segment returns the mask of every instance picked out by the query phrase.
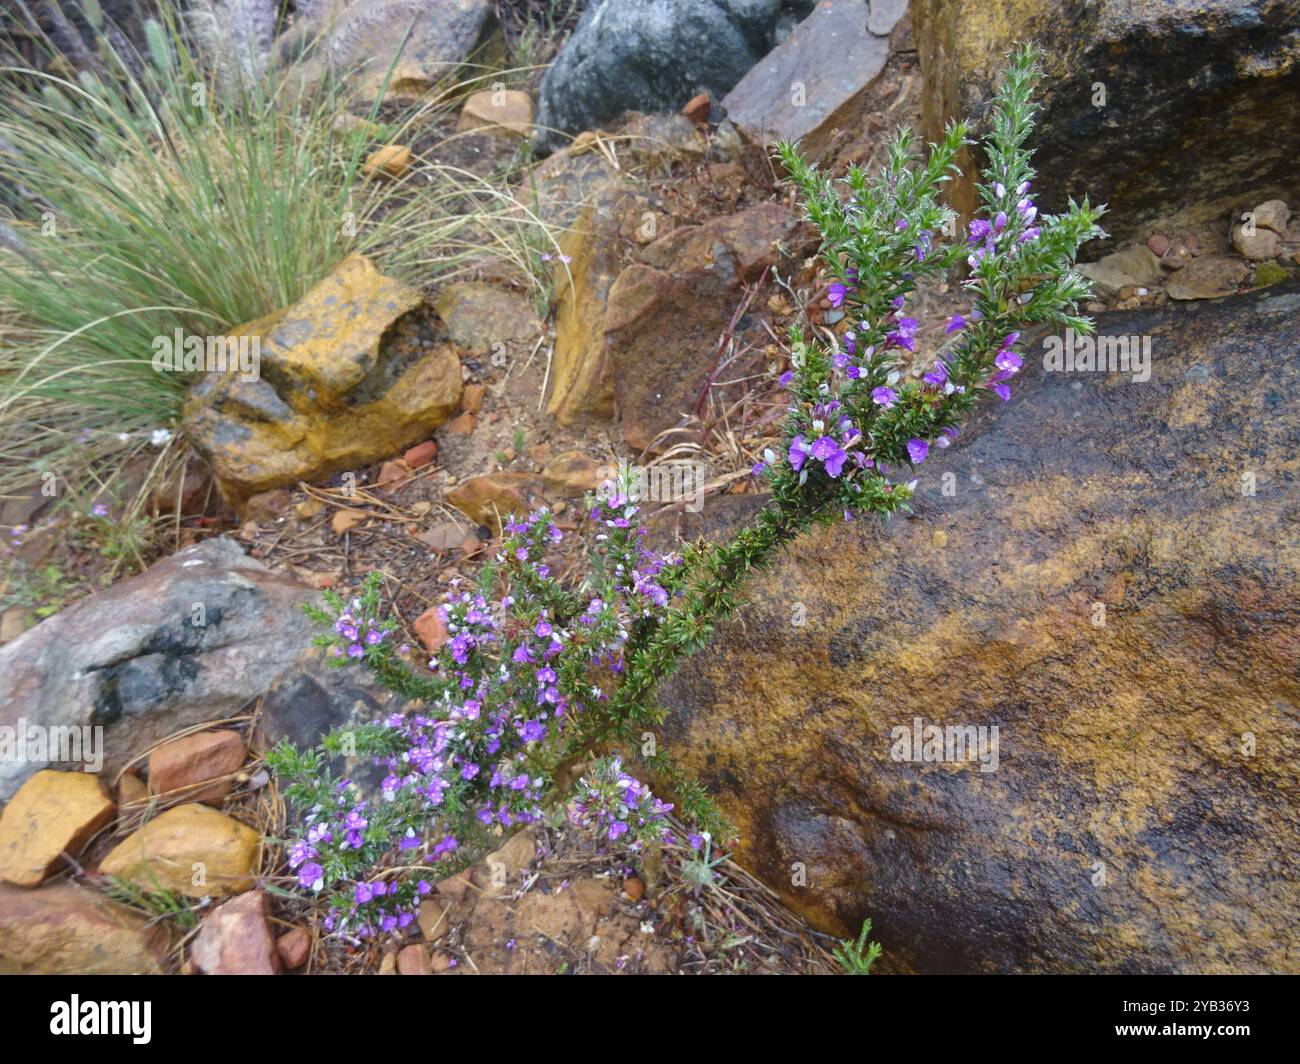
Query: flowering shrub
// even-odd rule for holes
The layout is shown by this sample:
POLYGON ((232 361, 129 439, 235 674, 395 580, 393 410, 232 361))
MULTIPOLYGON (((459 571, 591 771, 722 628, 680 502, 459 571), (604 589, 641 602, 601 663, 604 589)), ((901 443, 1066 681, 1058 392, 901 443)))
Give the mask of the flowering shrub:
MULTIPOLYGON (((1033 124, 1034 54, 1023 48, 1015 53, 994 106, 980 214, 961 235, 937 194, 952 175, 967 130, 953 125, 922 166, 913 164, 911 134, 899 133, 883 172, 872 179, 854 167, 839 184, 805 163, 790 144, 778 150, 822 236, 831 302, 845 311, 847 326, 837 337, 792 336, 792 370, 781 379, 792 395, 780 453, 769 451, 754 469, 771 488, 771 504, 726 544, 688 546, 678 558, 645 550, 637 509, 623 493, 590 505, 595 539, 589 574, 578 588, 566 588, 549 572, 545 553, 562 535, 544 511, 507 524, 501 550, 473 586, 455 586, 439 609, 448 640, 423 671, 412 669, 393 645, 393 626, 380 616, 378 581, 372 578, 352 603, 327 594, 329 609, 312 612, 329 631, 317 639, 339 663, 362 662, 388 687, 422 704, 419 711, 327 736, 320 750, 303 752, 282 744, 269 758, 304 826, 288 857, 300 888, 330 897, 329 929, 362 937, 407 926, 430 882, 452 871, 504 829, 536 822, 567 799, 556 781, 595 755, 626 746, 663 719, 654 688, 734 610, 744 577, 812 524, 867 512, 884 518, 907 505, 914 487, 908 472, 956 436, 961 418, 986 391, 1005 401, 1022 360, 1016 349, 1022 329, 1042 321, 1090 332, 1091 323, 1074 312, 1089 286, 1071 267, 1081 243, 1098 235, 1100 209, 1072 204, 1062 216, 1042 216, 1034 205, 1026 138, 1033 124), (917 284, 965 264, 971 307, 947 326, 951 342, 920 379, 903 379, 900 352, 915 353, 918 322, 905 311, 917 284), (326 754, 372 758, 385 772, 376 795, 324 772, 326 754)), ((607 755, 585 771, 570 798, 569 817, 624 845, 671 840, 666 805, 607 755)), ((658 753, 643 759, 647 772, 671 786, 683 816, 708 837, 727 837, 703 790, 658 753)))

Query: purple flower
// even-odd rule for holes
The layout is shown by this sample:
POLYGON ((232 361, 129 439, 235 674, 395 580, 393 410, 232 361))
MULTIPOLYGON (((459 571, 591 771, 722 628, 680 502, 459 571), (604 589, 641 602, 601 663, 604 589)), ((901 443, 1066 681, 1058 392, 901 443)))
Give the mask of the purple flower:
POLYGON ((781 387, 788 387, 792 381, 794 376, 793 371, 787 370, 778 377, 778 382, 781 387))
POLYGON ((910 459, 913 464, 919 464, 927 458, 929 451, 929 445, 925 440, 918 438, 911 438, 907 444, 907 449, 910 459))
POLYGON ((913 352, 915 351, 915 335, 918 324, 916 319, 909 317, 903 317, 898 320, 897 329, 886 337, 886 344, 901 347, 913 352))
POLYGON ((928 384, 936 387, 941 386, 948 380, 948 373, 946 365, 942 360, 938 360, 935 364, 933 370, 923 376, 923 381, 928 384))
POLYGON ((969 242, 973 245, 988 236, 992 227, 989 221, 982 219, 975 219, 970 223, 969 228, 970 238, 969 242))
POLYGON ((801 434, 795 437, 791 442, 789 450, 789 457, 792 467, 796 472, 801 469, 809 454, 809 447, 801 434))
POLYGON ((872 392, 872 402, 885 408, 891 407, 898 399, 897 393, 892 389, 886 386, 882 386, 875 388, 872 392))
POLYGON ((945 330, 948 335, 963 328, 968 324, 967 320, 962 314, 954 314, 950 320, 945 330))
POLYGON ((835 282, 829 285, 828 294, 828 298, 832 307, 838 308, 842 305, 848 290, 844 284, 839 282, 835 282))
POLYGON ((109 509, 107 505, 103 503, 97 503, 92 508, 92 515, 96 517, 107 517, 109 514, 109 509))
POLYGON ((323 885, 323 878, 324 872, 321 864, 310 862, 305 864, 299 869, 297 878, 299 886, 304 889, 319 891, 323 885))
POLYGON ((1010 349, 1004 349, 998 352, 994 365, 1000 370, 1006 373, 1011 374, 1019 371, 1023 364, 1022 357, 1010 349))
POLYGON ((815 459, 822 461, 828 475, 833 478, 838 477, 848 454, 842 449, 834 438, 824 435, 813 444, 810 453, 815 459))

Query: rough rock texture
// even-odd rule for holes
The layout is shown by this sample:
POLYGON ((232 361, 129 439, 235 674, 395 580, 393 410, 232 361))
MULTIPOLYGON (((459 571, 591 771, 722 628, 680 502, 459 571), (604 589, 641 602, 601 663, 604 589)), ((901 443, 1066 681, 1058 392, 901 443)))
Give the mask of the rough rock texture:
POLYGON ((889 37, 895 22, 905 14, 905 5, 871 4, 864 0, 824 0, 773 51, 757 63, 721 102, 729 118, 750 139, 763 145, 782 140, 798 141, 805 155, 819 159, 830 152, 836 131, 847 130, 859 125, 869 98, 867 90, 885 67, 890 54, 889 37), (881 9, 869 28, 873 6, 881 9))
POLYGON ((29 778, 0 813, 0 878, 21 887, 35 887, 49 875, 60 869, 64 851, 75 859, 91 838, 112 821, 116 808, 98 778, 85 772, 61 772, 44 770, 29 778))
POLYGON ((274 975, 281 971, 281 957, 268 922, 269 909, 267 895, 257 890, 244 893, 221 904, 207 917, 193 943, 191 955, 198 968, 207 975, 274 975))
POLYGON ((420 291, 381 274, 365 257, 353 254, 294 305, 241 328, 238 334, 260 337, 260 374, 256 380, 243 380, 237 371, 207 374, 192 388, 184 409, 187 435, 213 466, 223 495, 238 508, 254 494, 366 465, 387 458, 424 439, 457 410, 462 390, 459 356, 453 344, 437 334, 432 317, 423 313, 420 291))
POLYGON ((316 17, 306 19, 284 36, 279 49, 282 60, 291 61, 302 57, 298 72, 309 84, 327 75, 345 75, 364 98, 374 98, 387 79, 385 100, 407 100, 421 96, 442 79, 454 74, 481 41, 491 22, 491 0, 335 0, 314 5, 316 17))
POLYGON ((812 4, 777 0, 592 0, 574 32, 542 80, 537 121, 540 144, 554 148, 570 134, 597 127, 628 110, 676 112, 701 90, 720 100, 773 45, 784 14, 805 14, 812 4))
POLYGON ((555 344, 546 412, 565 425, 585 419, 610 419, 614 413, 614 382, 605 349, 605 319, 610 289, 628 259, 633 234, 639 226, 663 226, 666 215, 657 205, 628 186, 600 154, 587 151, 578 143, 571 150, 552 156, 533 170, 538 214, 566 231, 559 237, 553 271, 555 290, 555 344))
POLYGON ((464 282, 450 285, 439 292, 434 304, 447 329, 451 339, 468 354, 482 356, 528 354, 543 329, 534 307, 524 295, 481 282, 464 282))
POLYGON ((257 831, 216 810, 197 804, 187 804, 164 811, 128 837, 103 858, 99 870, 102 874, 119 876, 147 890, 166 889, 194 897, 239 893, 251 887, 260 852, 261 839, 257 831))
POLYGON ((1245 281, 1249 272, 1249 266, 1239 258, 1223 255, 1206 255, 1192 260, 1169 277, 1165 288, 1169 298, 1175 300, 1191 300, 1216 298, 1234 294, 1245 281))
POLYGON ((1147 246, 1136 246, 1106 256, 1097 262, 1081 264, 1080 272, 1094 282, 1095 289, 1099 294, 1112 296, 1129 286, 1146 286, 1153 287, 1161 283, 1163 276, 1159 260, 1147 246))
POLYGON ((31 891, 0 884, 0 974, 85 975, 158 974, 162 951, 155 932, 149 928, 144 917, 90 889, 68 882, 55 882, 31 891))
MULTIPOLYGON (((285 738, 300 748, 315 747, 329 731, 370 722, 403 710, 407 704, 405 699, 384 688, 364 669, 330 667, 323 652, 314 649, 307 657, 279 675, 267 690, 261 704, 258 748, 269 749, 285 738)), ((377 795, 386 770, 368 758, 348 758, 340 755, 326 759, 325 768, 336 778, 347 777, 377 795)))
POLYGON ((1300 466, 1300 291, 1274 289, 1236 299, 1101 316, 1101 334, 1153 338, 1152 377, 1138 384, 1126 373, 1044 373, 1041 356, 1026 358, 1025 380, 1009 404, 984 409, 956 447, 921 467, 915 518, 841 525, 802 542, 750 586, 752 604, 660 692, 669 711, 667 748, 706 780, 743 835, 737 859, 767 880, 791 905, 827 931, 850 933, 869 915, 889 957, 920 971, 1295 972, 1300 968, 1300 901, 1295 854, 1300 851, 1300 683, 1294 665, 1300 657, 1300 541, 1295 534, 1300 466), (971 763, 895 761, 893 728, 912 729, 915 717, 928 724, 999 727, 1000 765, 990 773, 971 763))
POLYGON ((446 493, 445 500, 468 516, 477 524, 499 531, 501 525, 512 514, 522 517, 543 503, 541 481, 533 474, 521 472, 500 472, 476 476, 457 485, 446 493))
POLYGON ((173 800, 182 798, 189 801, 219 804, 230 792, 234 784, 233 776, 243 765, 246 753, 242 737, 237 732, 228 729, 201 732, 164 743, 149 755, 149 786, 154 795, 164 795, 173 800))
MULTIPOLYGON (((318 596, 312 590, 245 556, 236 542, 222 537, 179 552, 144 572, 76 603, 0 649, 0 726, 103 727, 103 772, 114 773, 128 760, 182 728, 235 714, 266 689, 267 684, 309 650, 314 627, 300 607, 318 596)), ((92 757, 91 745, 65 747, 75 760, 54 759, 51 765, 0 759, 0 799, 8 799, 27 777, 42 767, 78 767, 92 757)))
MULTIPOLYGON (((1188 210, 1190 217, 1210 218, 1228 208, 1239 212, 1275 194, 1294 202, 1300 179, 1294 162, 1300 145, 1300 54, 1295 35, 1300 16, 1297 0, 1183 0, 1177 4, 1135 0, 913 0, 912 17, 924 76, 923 123, 926 136, 935 139, 948 119, 982 115, 991 84, 1012 41, 1034 39, 1045 47, 1047 79, 1038 129, 1033 139, 1042 208, 1060 211, 1069 195, 1109 204, 1106 227, 1116 239, 1126 239, 1148 221, 1188 210), (1094 106, 1098 83, 1105 88, 1105 106, 1094 106)), ((967 215, 975 204, 973 185, 965 179, 954 184, 954 205, 967 215)), ((969 157, 963 157, 963 171, 971 173, 969 157)))
POLYGON ((718 338, 740 299, 741 284, 754 281, 770 266, 796 259, 816 242, 811 230, 792 209, 778 203, 762 203, 733 215, 674 230, 641 250, 638 261, 623 270, 609 292, 604 338, 625 437, 632 449, 644 449, 661 433, 693 414, 718 354, 718 338))

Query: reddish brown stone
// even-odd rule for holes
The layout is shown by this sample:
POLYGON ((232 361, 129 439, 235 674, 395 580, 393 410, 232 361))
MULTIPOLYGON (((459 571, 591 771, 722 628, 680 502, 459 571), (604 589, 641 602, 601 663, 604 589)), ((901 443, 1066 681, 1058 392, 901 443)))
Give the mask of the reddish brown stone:
POLYGON ((268 907, 266 895, 260 891, 250 891, 232 898, 215 909, 202 926, 191 948, 192 959, 201 971, 210 975, 277 975, 281 969, 281 959, 267 919, 268 907))
POLYGON ((232 730, 213 730, 194 734, 166 743, 154 750, 149 759, 149 782, 152 793, 170 798, 183 797, 189 801, 217 804, 228 795, 233 786, 233 776, 244 763, 246 752, 241 736, 232 730))
POLYGON ((465 387, 462 400, 462 409, 465 413, 476 414, 480 412, 486 392, 485 386, 481 384, 470 384, 465 387))
POLYGON ((428 975, 432 973, 429 959, 423 946, 416 944, 411 944, 399 951, 396 960, 397 971, 402 975, 428 975))
POLYGON ((277 939, 277 950, 284 967, 290 970, 298 969, 306 963, 310 953, 312 941, 310 932, 305 927, 296 927, 277 939))
POLYGON ((437 443, 432 440, 427 440, 407 450, 403 456, 403 460, 410 469, 417 469, 432 462, 437 455, 437 443))
POLYGON ((703 92, 698 94, 685 104, 682 111, 691 121, 700 124, 706 122, 709 116, 711 108, 711 103, 708 93, 703 92))
POLYGON ((421 614, 412 625, 413 629, 425 650, 432 654, 436 653, 445 645, 449 638, 449 634, 444 621, 439 614, 438 607, 431 607, 421 614))

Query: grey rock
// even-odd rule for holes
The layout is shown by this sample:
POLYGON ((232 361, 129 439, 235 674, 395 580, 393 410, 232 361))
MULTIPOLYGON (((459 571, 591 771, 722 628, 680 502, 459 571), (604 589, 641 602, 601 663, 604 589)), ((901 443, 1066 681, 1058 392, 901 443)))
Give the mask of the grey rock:
POLYGON ((1098 262, 1081 264, 1080 272, 1092 281, 1100 294, 1112 296, 1127 286, 1157 286, 1163 278, 1159 259, 1145 246, 1137 246, 1106 256, 1098 262))
POLYGON ((555 150, 569 135, 607 123, 625 111, 677 111, 699 91, 708 91, 714 99, 721 99, 774 44, 783 15, 806 13, 813 5, 789 0, 594 0, 542 81, 537 119, 537 143, 542 150, 555 150))
POLYGON ((1252 213, 1256 226, 1274 231, 1279 234, 1285 234, 1291 213, 1289 207, 1284 201, 1275 199, 1264 202, 1255 207, 1252 213))
POLYGON ((746 137, 756 142, 798 141, 805 155, 822 155, 835 130, 859 126, 867 91, 886 66, 890 52, 887 34, 903 11, 886 4, 869 5, 863 0, 838 0, 833 5, 819 6, 790 36, 752 68, 722 102, 730 118, 746 137))
POLYGON ((441 79, 456 72, 486 35, 493 9, 491 0, 335 0, 333 4, 311 4, 312 13, 282 37, 278 51, 283 62, 302 60, 301 73, 309 83, 327 74, 350 76, 362 96, 370 98, 386 83, 385 97, 408 98, 422 95, 441 79))
POLYGON ((1258 225, 1250 232, 1244 226, 1240 224, 1232 226, 1231 238, 1234 249, 1247 258, 1257 262, 1276 258, 1280 250, 1280 238, 1278 233, 1258 225))
MULTIPOLYGON (((232 716, 248 706, 280 673, 310 653, 314 626, 301 607, 317 597, 314 591, 246 556, 235 541, 221 537, 182 551, 137 576, 73 604, 0 649, 0 727, 103 727, 103 771, 111 772, 170 733, 204 721, 232 716)), ((0 798, 8 800, 26 778, 43 768, 77 768, 85 765, 61 760, 46 763, 0 760, 0 798)))
POLYGON ((1249 271, 1247 264, 1239 258, 1215 255, 1193 259, 1168 280, 1166 290, 1169 297, 1174 300, 1192 300, 1216 298, 1233 294, 1244 281, 1249 271))

